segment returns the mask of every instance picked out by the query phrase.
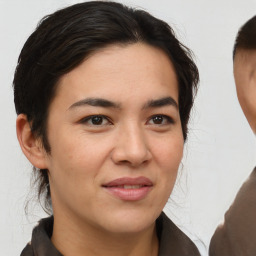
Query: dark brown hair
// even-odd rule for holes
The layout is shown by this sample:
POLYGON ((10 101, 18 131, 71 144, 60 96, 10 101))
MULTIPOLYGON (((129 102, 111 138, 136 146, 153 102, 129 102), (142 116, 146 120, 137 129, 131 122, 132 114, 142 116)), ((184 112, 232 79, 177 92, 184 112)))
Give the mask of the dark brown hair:
POLYGON ((233 53, 233 57, 234 59, 237 50, 240 49, 248 50, 252 50, 256 49, 256 16, 254 16, 244 24, 239 30, 237 34, 234 46, 233 53))
MULTIPOLYGON (((179 109, 184 139, 186 141, 188 129, 187 126, 199 78, 198 70, 191 56, 191 51, 180 42, 179 42, 172 29, 167 23, 152 16, 148 13, 142 10, 130 8, 119 3, 100 1, 92 1, 78 4, 65 8, 43 18, 40 22, 36 29, 27 40, 20 54, 13 82, 14 90, 14 100, 17 114, 24 113, 27 117, 28 121, 31 125, 31 129, 35 136, 41 139, 43 145, 46 151, 50 154, 51 149, 47 137, 47 119, 49 106, 54 96, 57 83, 62 76, 76 67, 91 54, 111 44, 130 44, 141 42, 148 44, 161 49, 165 52, 172 62, 176 72, 179 88, 179 109)), ((34 167, 35 172, 38 176, 38 196, 44 195, 46 211, 51 209, 50 200, 50 190, 47 170, 36 170, 34 167)))

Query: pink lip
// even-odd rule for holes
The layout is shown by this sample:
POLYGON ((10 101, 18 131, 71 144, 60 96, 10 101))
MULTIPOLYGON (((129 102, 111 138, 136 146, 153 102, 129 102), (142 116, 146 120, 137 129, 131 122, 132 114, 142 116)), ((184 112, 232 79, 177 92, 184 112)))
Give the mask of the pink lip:
POLYGON ((112 181, 105 184, 103 186, 107 191, 116 197, 122 200, 127 201, 136 201, 141 200, 147 196, 147 195, 151 190, 153 186, 153 184, 151 180, 145 177, 129 178, 131 177, 124 177, 112 181), (124 188, 124 186, 138 186, 140 187, 130 188, 124 188))

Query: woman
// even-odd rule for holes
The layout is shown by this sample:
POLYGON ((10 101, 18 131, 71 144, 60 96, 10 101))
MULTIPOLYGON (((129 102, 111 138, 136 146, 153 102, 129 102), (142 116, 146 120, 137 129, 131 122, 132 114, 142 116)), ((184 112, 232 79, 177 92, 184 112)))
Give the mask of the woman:
POLYGON ((14 79, 15 104, 17 113, 17 136, 23 152, 35 168, 35 172, 39 175, 39 196, 45 196, 45 205, 48 210, 52 210, 54 216, 40 221, 39 225, 33 231, 31 243, 26 246, 21 255, 180 255, 199 255, 198 250, 191 240, 176 227, 162 212, 163 208, 172 192, 183 151, 183 145, 187 135, 187 125, 195 91, 198 83, 198 71, 190 55, 190 51, 177 40, 171 28, 164 22, 143 11, 132 9, 117 3, 96 1, 70 6, 44 18, 25 44, 21 52, 14 79))

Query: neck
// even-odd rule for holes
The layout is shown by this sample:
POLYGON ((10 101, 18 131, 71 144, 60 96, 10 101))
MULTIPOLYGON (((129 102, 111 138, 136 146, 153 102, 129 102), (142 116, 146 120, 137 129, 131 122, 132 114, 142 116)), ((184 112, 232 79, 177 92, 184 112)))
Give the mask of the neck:
POLYGON ((70 255, 75 256, 85 255, 89 256, 93 255, 94 256, 102 255, 107 256, 138 256, 136 255, 145 256, 154 256, 158 255, 158 240, 155 228, 155 223, 146 229, 139 232, 129 233, 115 233, 100 229, 86 223, 77 223, 70 218, 57 218, 60 217, 55 215, 54 222, 52 241, 55 246, 63 255, 68 256, 70 255))

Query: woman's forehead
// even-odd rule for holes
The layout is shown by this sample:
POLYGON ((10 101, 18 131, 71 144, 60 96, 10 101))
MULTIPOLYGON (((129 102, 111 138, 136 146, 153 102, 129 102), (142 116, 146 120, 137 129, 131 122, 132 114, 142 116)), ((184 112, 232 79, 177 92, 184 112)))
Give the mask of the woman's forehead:
POLYGON ((62 77, 58 84, 57 94, 76 95, 77 98, 84 97, 99 97, 115 98, 121 100, 123 96, 128 95, 135 98, 139 94, 144 95, 151 94, 156 97, 165 96, 167 90, 177 102, 178 100, 178 87, 176 75, 174 68, 168 57, 165 53, 158 49, 144 44, 135 44, 124 46, 112 46, 93 55, 89 58, 85 60, 77 67, 62 77))

